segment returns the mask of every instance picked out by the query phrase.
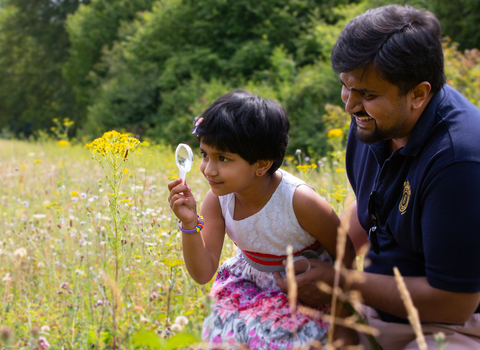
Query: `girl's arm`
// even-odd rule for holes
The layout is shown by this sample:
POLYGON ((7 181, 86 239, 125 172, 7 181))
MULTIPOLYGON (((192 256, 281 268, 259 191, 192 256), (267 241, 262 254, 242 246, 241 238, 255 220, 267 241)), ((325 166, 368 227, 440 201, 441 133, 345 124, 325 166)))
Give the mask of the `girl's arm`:
POLYGON ((355 200, 350 207, 345 210, 345 212, 340 215, 340 219, 343 220, 342 216, 344 216, 346 211, 350 211, 349 222, 349 229, 348 234, 353 244, 355 249, 356 255, 360 255, 364 253, 369 244, 367 232, 363 228, 360 224, 358 219, 357 210, 357 201, 355 200))
MULTIPOLYGON (((203 203, 201 212, 205 221, 204 228, 198 233, 186 233, 182 232, 182 238, 183 254, 188 272, 197 283, 205 284, 211 280, 217 270, 219 262, 225 234, 225 225, 218 197, 209 191, 206 196, 203 203)), ((180 225, 186 230, 195 228, 197 221, 196 203, 189 187, 181 184, 179 180, 175 180, 169 184, 170 194, 169 199, 170 205, 176 216, 182 221, 180 225)))
MULTIPOLYGON (((336 259, 337 230, 340 224, 340 220, 333 209, 324 198, 319 195, 315 190, 308 186, 302 185, 297 187, 293 199, 293 208, 300 225, 321 243, 332 257, 336 259)), ((344 260, 344 265, 350 268, 355 260, 355 251, 352 242, 347 235, 344 260)))

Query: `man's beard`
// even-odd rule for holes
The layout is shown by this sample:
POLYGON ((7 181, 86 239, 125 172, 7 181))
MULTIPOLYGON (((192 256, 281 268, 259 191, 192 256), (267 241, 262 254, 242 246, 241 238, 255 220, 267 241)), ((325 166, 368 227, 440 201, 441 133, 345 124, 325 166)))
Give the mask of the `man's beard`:
MULTIPOLYGON (((379 130, 375 120, 375 127, 374 131, 370 133, 362 132, 363 130, 359 128, 359 127, 356 122, 356 118, 352 115, 351 115, 354 134, 357 140, 363 143, 367 144, 371 144, 379 142, 384 140, 385 139, 379 130)), ((366 114, 364 115, 357 115, 360 116, 369 116, 366 114)))

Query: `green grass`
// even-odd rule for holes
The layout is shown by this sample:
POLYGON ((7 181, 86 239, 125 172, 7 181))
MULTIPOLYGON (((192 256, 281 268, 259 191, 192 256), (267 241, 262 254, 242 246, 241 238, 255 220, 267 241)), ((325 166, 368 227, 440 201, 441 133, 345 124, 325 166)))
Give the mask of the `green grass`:
MULTIPOLYGON (((9 349, 38 348, 38 337, 44 337, 50 345, 50 349, 110 349, 112 336, 111 300, 117 295, 119 306, 117 312, 118 336, 122 349, 133 348, 132 336, 139 332, 152 331, 162 337, 170 337, 176 332, 167 330, 179 315, 185 315, 189 321, 184 330, 199 336, 203 320, 209 309, 208 293, 211 283, 201 287, 189 277, 183 262, 181 247, 181 236, 177 228, 177 222, 167 203, 167 183, 178 175, 172 148, 154 145, 142 149, 142 155, 131 157, 121 186, 133 205, 124 207, 129 211, 129 218, 122 230, 124 255, 117 284, 113 280, 113 255, 108 245, 105 229, 109 222, 107 187, 102 169, 86 149, 79 145, 59 147, 58 143, 51 141, 40 143, 0 140, 0 231, 0 319, 1 333, 0 344, 9 349)), ((284 168, 309 182, 340 214, 348 187, 343 165, 343 151, 328 155, 323 167, 300 169, 295 168, 301 155, 288 155, 284 168)), ((199 158, 196 154, 194 169, 186 176, 199 205, 209 187, 198 170, 199 158)), ((226 239, 221 262, 235 254, 234 244, 226 239)), ((319 164, 318 159, 304 164, 319 164)))

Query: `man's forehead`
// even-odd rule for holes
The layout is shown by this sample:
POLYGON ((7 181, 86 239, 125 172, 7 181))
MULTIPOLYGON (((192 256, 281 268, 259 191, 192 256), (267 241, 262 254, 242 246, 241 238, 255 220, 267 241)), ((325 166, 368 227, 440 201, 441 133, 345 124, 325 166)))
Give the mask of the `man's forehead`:
POLYGON ((384 79, 378 74, 374 68, 369 67, 368 69, 362 68, 347 72, 340 73, 339 78, 340 82, 348 88, 356 90, 361 90, 365 92, 379 92, 393 85, 384 79))

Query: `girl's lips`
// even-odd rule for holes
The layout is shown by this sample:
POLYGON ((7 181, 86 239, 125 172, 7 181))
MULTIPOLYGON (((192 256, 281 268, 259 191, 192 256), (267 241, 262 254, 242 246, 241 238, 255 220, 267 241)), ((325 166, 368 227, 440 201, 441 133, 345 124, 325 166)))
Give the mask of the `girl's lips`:
POLYGON ((208 182, 210 186, 215 186, 221 184, 221 182, 217 182, 207 179, 208 182))

